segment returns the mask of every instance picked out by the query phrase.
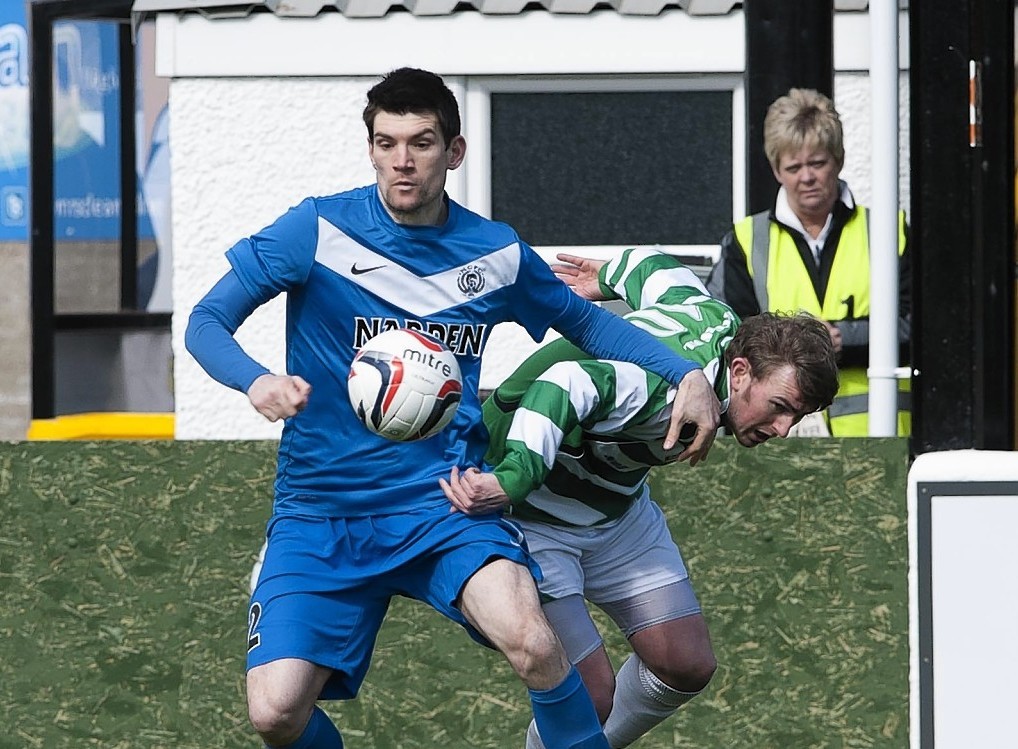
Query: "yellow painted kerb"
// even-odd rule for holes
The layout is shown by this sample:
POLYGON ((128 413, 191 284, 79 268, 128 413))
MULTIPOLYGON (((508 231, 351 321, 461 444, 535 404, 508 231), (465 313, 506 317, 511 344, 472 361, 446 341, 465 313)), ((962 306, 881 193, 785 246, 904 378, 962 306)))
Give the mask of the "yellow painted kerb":
POLYGON ((39 419, 31 421, 26 439, 39 441, 52 440, 127 440, 174 439, 174 413, 149 413, 95 412, 60 416, 50 419, 39 419))

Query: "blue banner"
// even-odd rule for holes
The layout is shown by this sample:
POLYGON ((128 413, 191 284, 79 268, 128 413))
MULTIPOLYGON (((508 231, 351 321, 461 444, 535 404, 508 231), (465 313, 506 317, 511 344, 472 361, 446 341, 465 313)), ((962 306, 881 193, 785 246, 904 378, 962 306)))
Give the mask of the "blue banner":
POLYGON ((29 136, 28 41, 24 20, 24 7, 22 3, 3 3, 0 18, 0 240, 23 240, 27 238, 28 213, 28 154, 29 136))
MULTIPOLYGON (((54 205, 55 240, 114 240, 120 237, 120 171, 119 93, 120 85, 117 24, 111 22, 85 21, 53 24, 54 205)), ((0 7, 0 240, 27 240, 29 218, 29 48, 23 3, 1 2, 0 7)), ((138 200, 138 236, 152 237, 152 229, 139 193, 138 200)))

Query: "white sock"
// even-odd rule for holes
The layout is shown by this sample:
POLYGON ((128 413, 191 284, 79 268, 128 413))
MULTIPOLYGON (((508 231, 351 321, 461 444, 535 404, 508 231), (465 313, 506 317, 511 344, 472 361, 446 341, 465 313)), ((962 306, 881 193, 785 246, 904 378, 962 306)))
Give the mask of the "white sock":
POLYGON ((252 568, 249 579, 249 593, 253 593, 256 587, 264 561, 267 545, 267 540, 261 547, 257 558, 252 568))
POLYGON ((628 746, 671 715, 682 705, 701 692, 682 692, 672 689, 655 676, 634 653, 626 661, 618 672, 612 708, 604 727, 605 733, 613 749, 621 749, 628 746))
POLYGON ((544 744, 539 735, 536 723, 533 719, 528 728, 526 736, 526 749, 546 749, 544 744))

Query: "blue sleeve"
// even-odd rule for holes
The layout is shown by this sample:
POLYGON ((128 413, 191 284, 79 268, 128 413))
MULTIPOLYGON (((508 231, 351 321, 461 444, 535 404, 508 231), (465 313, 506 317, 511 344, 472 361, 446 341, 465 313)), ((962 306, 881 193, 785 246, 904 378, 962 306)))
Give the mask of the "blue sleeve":
POLYGON ((569 291, 584 308, 579 314, 569 313, 554 327, 567 339, 594 358, 618 360, 634 363, 674 384, 680 382, 683 377, 700 366, 681 357, 656 338, 622 318, 579 297, 569 291))
POLYGON ((242 323, 256 308, 283 292, 300 285, 306 281, 314 262, 318 233, 318 213, 314 199, 308 198, 288 211, 269 226, 252 236, 238 242, 225 253, 232 268, 195 307, 190 316, 185 335, 185 347, 209 375, 222 384, 245 393, 254 380, 270 371, 255 361, 242 349, 233 336, 242 323))
POLYGON ((272 224, 251 237, 241 240, 227 251, 226 255, 239 280, 252 296, 266 300, 303 283, 307 280, 314 262, 318 236, 318 214, 314 199, 308 198, 289 210, 272 224))
POLYGON ((231 270, 200 300, 191 313, 185 333, 185 347, 208 374, 222 384, 245 393, 256 378, 270 371, 255 361, 243 350, 233 336, 240 325, 252 312, 266 300, 256 298, 248 292, 235 271, 231 270))
POLYGON ((535 340, 540 340, 549 328, 553 328, 593 358, 618 360, 634 363, 674 384, 699 366, 679 356, 655 337, 618 316, 578 296, 552 272, 549 266, 529 248, 521 244, 523 251, 520 276, 528 292, 525 303, 516 305, 518 321, 535 340))

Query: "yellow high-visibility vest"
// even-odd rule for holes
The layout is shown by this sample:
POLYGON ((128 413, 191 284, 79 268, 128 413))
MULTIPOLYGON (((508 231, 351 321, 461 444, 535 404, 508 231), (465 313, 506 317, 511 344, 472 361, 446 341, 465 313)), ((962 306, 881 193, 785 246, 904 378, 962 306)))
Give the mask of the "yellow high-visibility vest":
MULTIPOLYGON (((790 312, 804 311, 829 322, 869 316, 870 309, 870 271, 868 221, 868 209, 859 207, 842 229, 822 304, 793 237, 777 223, 771 220, 768 210, 742 219, 734 227, 736 237, 747 256, 747 266, 761 311, 790 312)), ((827 414, 833 436, 868 436, 868 378, 864 368, 844 368, 839 371, 840 384, 838 393, 827 414)), ((898 435, 905 436, 911 433, 910 383, 904 379, 899 382, 898 407, 898 435)), ((906 242, 904 212, 899 212, 899 257, 904 251, 906 242)))

